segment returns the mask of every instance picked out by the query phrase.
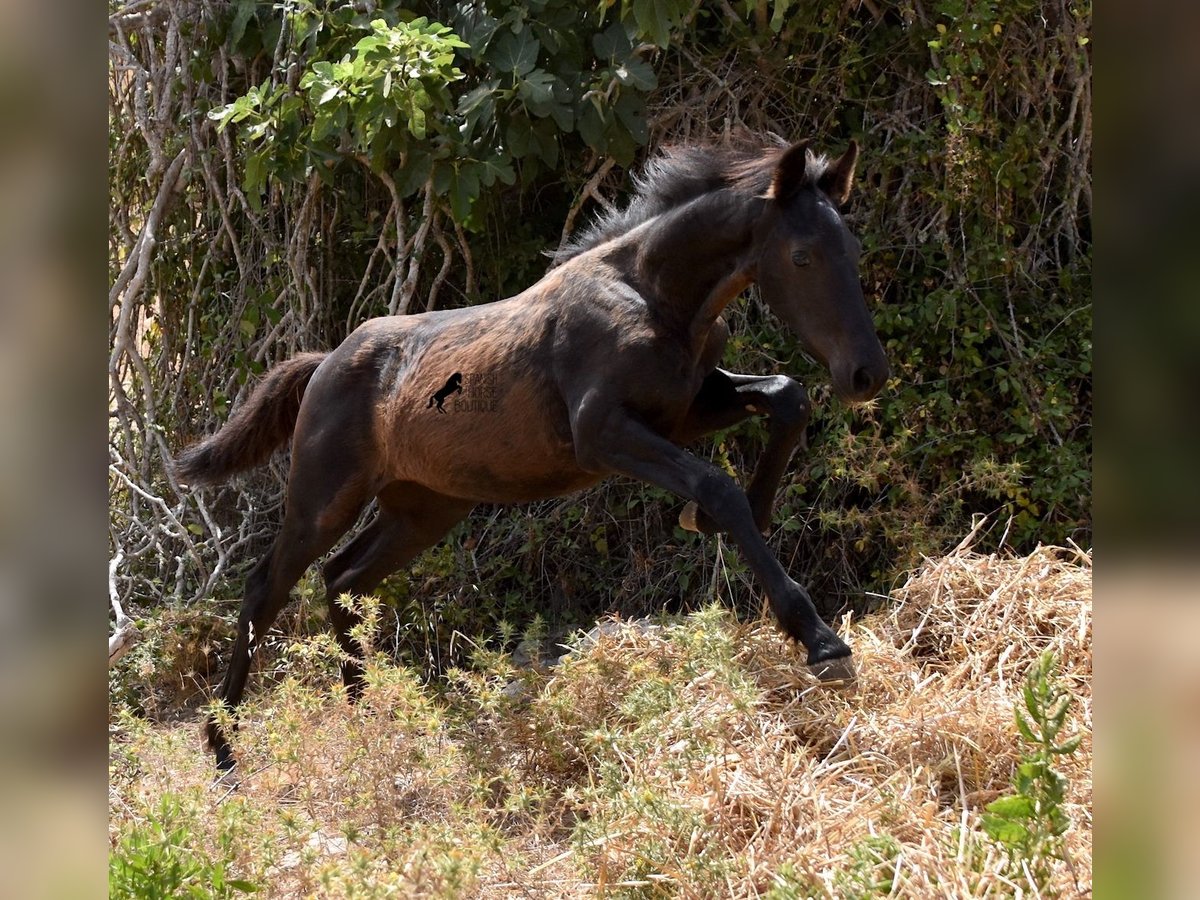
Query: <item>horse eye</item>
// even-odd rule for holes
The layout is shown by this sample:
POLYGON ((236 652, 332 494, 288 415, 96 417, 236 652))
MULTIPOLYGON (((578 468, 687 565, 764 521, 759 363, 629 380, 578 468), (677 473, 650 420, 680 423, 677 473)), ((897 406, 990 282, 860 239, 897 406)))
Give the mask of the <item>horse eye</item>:
POLYGON ((797 250, 792 253, 792 260, 796 266, 808 266, 811 262, 811 258, 808 252, 803 250, 797 250))

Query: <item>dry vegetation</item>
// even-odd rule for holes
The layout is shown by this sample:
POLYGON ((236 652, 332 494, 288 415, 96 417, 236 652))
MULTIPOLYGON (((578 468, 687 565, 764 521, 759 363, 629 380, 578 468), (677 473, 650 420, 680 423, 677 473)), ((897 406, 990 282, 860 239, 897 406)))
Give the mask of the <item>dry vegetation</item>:
POLYGON ((974 554, 966 547, 925 565, 897 594, 887 611, 847 625, 860 677, 852 689, 822 689, 806 675, 795 651, 767 621, 741 625, 717 607, 660 627, 615 627, 586 642, 552 670, 513 669, 510 658, 480 650, 474 669, 429 686, 405 669, 378 659, 364 701, 353 709, 328 688, 335 680, 330 640, 295 644, 286 681, 253 697, 238 735, 243 780, 238 790, 214 786, 193 725, 166 727, 124 717, 117 722, 111 762, 111 835, 115 854, 153 861, 164 843, 207 892, 224 877, 257 884, 260 896, 545 897, 606 896, 757 897, 900 897, 1073 896, 1091 893, 1091 558, 1081 551, 1045 547, 1024 558, 974 554), (1010 790, 1014 768, 1026 746, 1013 723, 1025 674, 1045 649, 1053 650, 1074 700, 1066 732, 1084 735, 1079 750, 1054 762, 1069 781, 1064 859, 1051 860, 1045 878, 1033 879, 980 829, 981 807, 1010 790))

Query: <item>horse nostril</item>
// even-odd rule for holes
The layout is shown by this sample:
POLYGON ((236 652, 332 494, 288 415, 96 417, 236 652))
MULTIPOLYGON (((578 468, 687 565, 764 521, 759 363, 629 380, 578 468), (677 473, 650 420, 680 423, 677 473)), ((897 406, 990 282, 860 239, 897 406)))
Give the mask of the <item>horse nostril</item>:
POLYGON ((853 372, 852 383, 854 391, 858 394, 874 393, 872 389, 875 384, 875 378, 867 367, 860 367, 853 372))

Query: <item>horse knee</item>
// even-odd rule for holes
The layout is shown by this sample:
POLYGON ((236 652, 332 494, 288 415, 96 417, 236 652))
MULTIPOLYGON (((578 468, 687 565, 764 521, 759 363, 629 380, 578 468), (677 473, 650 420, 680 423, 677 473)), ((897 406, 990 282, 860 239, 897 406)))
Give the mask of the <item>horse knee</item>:
POLYGON ((731 515, 736 515, 739 511, 748 510, 748 501, 745 494, 729 476, 714 467, 703 475, 695 491, 695 499, 699 505, 710 518, 719 524, 727 523, 731 515))
POLYGON ((811 405, 807 391, 803 385, 788 376, 778 375, 770 388, 771 402, 771 416, 773 423, 783 428, 800 430, 807 426, 811 416, 811 405))

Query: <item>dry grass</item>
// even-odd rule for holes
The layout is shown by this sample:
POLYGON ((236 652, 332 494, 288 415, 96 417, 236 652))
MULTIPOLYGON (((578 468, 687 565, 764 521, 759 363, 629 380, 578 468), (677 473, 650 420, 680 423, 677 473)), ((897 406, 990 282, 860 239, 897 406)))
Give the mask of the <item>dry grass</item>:
POLYGON ((1091 892, 1091 559, 1080 551, 1045 547, 1023 559, 959 552, 928 563, 900 590, 888 611, 847 626, 860 674, 853 690, 817 688, 795 652, 766 621, 742 626, 716 608, 659 629, 611 629, 552 671, 516 671, 501 657, 482 657, 477 670, 425 687, 407 670, 377 662, 365 700, 354 709, 327 691, 333 679, 327 641, 298 646, 290 680, 248 706, 237 741, 245 780, 236 794, 214 789, 193 729, 165 729, 125 720, 112 754, 111 825, 114 846, 152 820, 161 794, 179 794, 196 856, 228 859, 230 871, 260 885, 260 896, 547 897, 619 896, 842 897, 885 895, 920 898, 1034 895, 979 827, 980 808, 1007 790, 1023 745, 1012 722, 1024 675, 1044 649, 1054 650, 1075 698, 1071 729, 1085 734, 1081 748, 1058 766, 1070 780, 1068 860, 1054 863, 1043 897, 1091 892))

